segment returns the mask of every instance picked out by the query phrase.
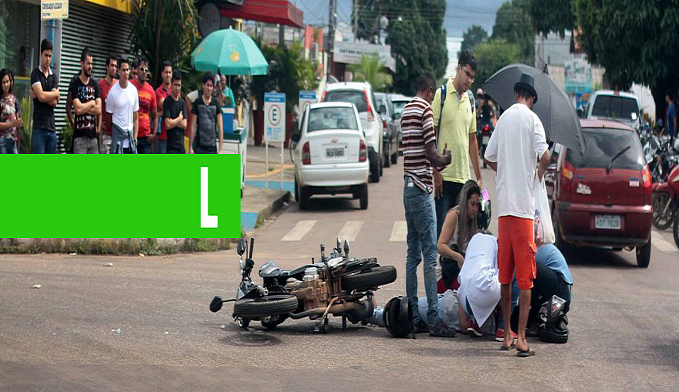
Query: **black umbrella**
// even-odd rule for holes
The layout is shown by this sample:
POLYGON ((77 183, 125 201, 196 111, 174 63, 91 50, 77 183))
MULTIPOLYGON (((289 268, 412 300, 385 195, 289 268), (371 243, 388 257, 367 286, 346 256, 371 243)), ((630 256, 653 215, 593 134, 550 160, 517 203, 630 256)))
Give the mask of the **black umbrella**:
POLYGON ((505 110, 515 103, 514 86, 524 73, 530 75, 534 78, 534 86, 538 96, 538 101, 533 107, 533 111, 537 114, 544 126, 547 139, 578 151, 584 154, 585 142, 577 113, 571 100, 565 92, 555 84, 553 80, 545 73, 533 67, 523 64, 511 64, 501 69, 482 84, 482 89, 505 110))

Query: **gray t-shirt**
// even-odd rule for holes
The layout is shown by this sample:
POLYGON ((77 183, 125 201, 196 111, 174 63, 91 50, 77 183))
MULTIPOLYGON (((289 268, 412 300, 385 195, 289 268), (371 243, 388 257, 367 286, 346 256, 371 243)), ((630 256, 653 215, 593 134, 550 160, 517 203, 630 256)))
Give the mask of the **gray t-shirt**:
POLYGON ((197 116, 195 142, 199 146, 207 148, 213 148, 216 144, 216 138, 217 116, 222 114, 218 103, 213 97, 208 105, 203 100, 203 96, 199 96, 194 102, 192 107, 191 112, 197 116))

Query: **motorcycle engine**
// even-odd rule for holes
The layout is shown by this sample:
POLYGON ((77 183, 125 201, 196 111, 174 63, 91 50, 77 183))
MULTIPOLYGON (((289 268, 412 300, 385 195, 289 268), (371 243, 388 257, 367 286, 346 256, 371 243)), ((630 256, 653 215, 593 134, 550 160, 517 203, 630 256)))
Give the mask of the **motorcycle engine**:
POLYGON ((291 294, 295 295, 298 299, 304 303, 304 309, 306 310, 316 308, 322 306, 326 306, 329 296, 328 289, 325 281, 319 277, 317 269, 312 267, 306 269, 305 274, 302 281, 292 278, 287 281, 285 287, 291 294))

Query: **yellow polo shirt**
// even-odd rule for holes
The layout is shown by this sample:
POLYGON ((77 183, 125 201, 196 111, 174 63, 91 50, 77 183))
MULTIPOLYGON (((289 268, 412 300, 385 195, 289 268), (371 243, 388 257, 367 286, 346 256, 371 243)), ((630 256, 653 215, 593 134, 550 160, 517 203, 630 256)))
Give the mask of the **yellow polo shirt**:
MULTIPOLYGON (((469 97, 466 91, 458 98, 453 82, 454 76, 448 80, 446 95, 441 122, 441 128, 438 132, 437 141, 437 151, 441 154, 446 144, 451 153, 451 164, 444 169, 442 173, 443 180, 462 184, 471 179, 469 163, 469 135, 476 132, 476 117, 473 113, 469 97)), ((432 105, 434 123, 437 127, 441 114, 441 89, 439 88, 436 92, 432 105)))

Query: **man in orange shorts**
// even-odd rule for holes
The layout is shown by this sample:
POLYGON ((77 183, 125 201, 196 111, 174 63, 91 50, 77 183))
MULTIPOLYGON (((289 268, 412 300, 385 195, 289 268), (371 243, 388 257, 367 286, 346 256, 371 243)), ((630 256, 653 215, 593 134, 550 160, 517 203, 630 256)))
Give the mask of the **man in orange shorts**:
POLYGON ((503 318, 507 326, 510 319, 511 283, 515 273, 520 292, 519 299, 520 310, 518 340, 514 343, 512 333, 505 333, 502 349, 507 350, 516 342, 517 356, 522 357, 535 355, 526 342, 526 326, 530 308, 532 287, 536 272, 535 260, 536 246, 533 235, 533 220, 535 213, 533 184, 536 174, 541 180, 549 162, 549 153, 543 126, 539 118, 531 109, 538 99, 532 75, 523 74, 520 80, 514 87, 516 103, 504 112, 497 123, 486 150, 484 158, 489 166, 497 173, 495 178, 497 191, 499 224, 498 231, 498 251, 499 281, 501 285, 501 303, 503 318))

